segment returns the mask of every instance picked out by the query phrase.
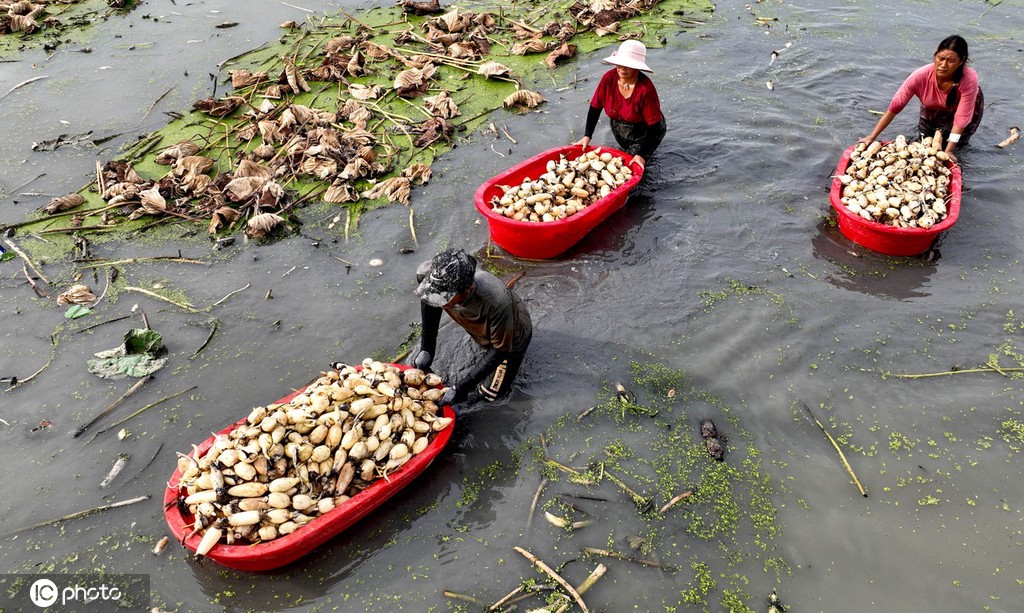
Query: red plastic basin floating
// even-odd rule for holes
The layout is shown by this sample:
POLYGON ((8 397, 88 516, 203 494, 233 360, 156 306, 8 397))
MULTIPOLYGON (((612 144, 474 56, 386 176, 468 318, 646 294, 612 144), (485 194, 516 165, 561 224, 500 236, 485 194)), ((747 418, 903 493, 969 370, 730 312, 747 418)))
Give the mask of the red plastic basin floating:
MULTIPOLYGON (((582 211, 561 220, 546 222, 531 222, 515 220, 493 212, 490 202, 496 196, 500 198, 505 192, 498 186, 519 185, 527 177, 535 179, 546 172, 546 165, 549 160, 557 160, 561 154, 571 160, 580 156, 584 151, 578 146, 570 145, 551 149, 538 154, 503 172, 482 184, 475 193, 476 208, 487 218, 491 240, 514 256, 536 259, 552 258, 564 252, 578 242, 591 230, 624 205, 631 190, 642 179, 643 169, 637 164, 629 165, 633 173, 629 180, 605 197, 596 201, 582 211)), ((610 153, 628 164, 632 156, 622 151, 608 147, 599 147, 600 151, 610 153)))
MULTIPOLYGON (((347 529, 396 494, 425 470, 449 442, 453 431, 455 415, 450 405, 445 405, 441 415, 454 419, 447 428, 437 433, 426 449, 388 476, 389 480, 379 479, 367 488, 327 513, 319 516, 290 534, 266 543, 237 545, 215 544, 206 557, 228 567, 245 571, 268 571, 293 562, 347 529)), ((193 515, 180 510, 177 503, 178 497, 185 494, 185 489, 179 485, 182 473, 176 469, 168 482, 164 497, 166 521, 175 539, 179 542, 192 532, 193 515)), ((186 539, 184 545, 194 553, 201 540, 202 531, 186 539)), ((199 445, 196 457, 202 457, 216 440, 212 436, 199 445)), ((227 436, 235 427, 246 423, 246 417, 218 432, 227 436)), ((286 403, 303 391, 299 390, 277 401, 277 403, 286 403)), ((404 371, 410 366, 393 364, 404 371)))
POLYGON ((949 191, 951 196, 947 204, 947 215, 945 219, 929 228, 898 228, 864 218, 848 210, 841 200, 843 186, 839 176, 846 172, 856 143, 845 150, 836 168, 830 192, 831 205, 838 211, 840 230, 845 237, 860 245, 885 255, 900 256, 916 255, 928 251, 940 233, 952 227, 958 219, 961 200, 962 180, 960 166, 949 163, 952 173, 949 191))

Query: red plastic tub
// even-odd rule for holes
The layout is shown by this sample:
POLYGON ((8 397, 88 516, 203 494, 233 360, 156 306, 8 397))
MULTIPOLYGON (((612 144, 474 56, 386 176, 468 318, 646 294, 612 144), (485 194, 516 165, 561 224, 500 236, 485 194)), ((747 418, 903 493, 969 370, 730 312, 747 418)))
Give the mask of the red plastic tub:
MULTIPOLYGON (((396 494, 425 470, 449 442, 453 431, 455 414, 450 406, 444 406, 442 416, 454 419, 447 428, 437 433, 426 449, 388 476, 389 480, 381 479, 329 512, 319 516, 290 534, 266 543, 237 545, 216 544, 206 556, 227 567, 245 571, 268 571, 293 562, 345 530, 396 494)), ((177 504, 178 496, 184 493, 184 488, 179 486, 181 472, 175 468, 164 494, 165 518, 174 538, 179 542, 192 532, 193 517, 186 512, 182 513, 177 504)), ((201 531, 186 539, 184 545, 194 553, 202 538, 201 531)), ((202 457, 215 442, 212 436, 199 445, 196 457, 202 457)), ((246 417, 218 432, 226 435, 236 426, 246 423, 246 417)), ((304 390, 299 390, 276 402, 286 403, 304 390)), ((394 364, 401 369, 408 369, 406 365, 394 364)))
MULTIPOLYGON (((573 160, 584 152, 579 146, 568 145, 544 151, 503 172, 484 183, 477 190, 475 196, 476 208, 487 218, 491 240, 514 256, 536 259, 552 258, 564 252, 582 239, 586 234, 625 204, 629 193, 642 177, 643 169, 637 164, 631 165, 632 177, 607 196, 595 202, 580 212, 561 220, 549 222, 536 222, 518 221, 493 212, 489 202, 496 196, 501 197, 504 193, 499 185, 518 185, 527 177, 536 178, 546 172, 546 165, 549 160, 558 160, 560 155, 573 160)), ((601 151, 610 153, 626 162, 633 158, 630 154, 608 147, 600 147, 601 151)))
POLYGON ((898 228, 878 222, 867 220, 848 210, 841 200, 843 185, 838 176, 844 174, 849 164, 856 143, 845 150, 836 168, 830 192, 831 205, 838 211, 840 230, 845 237, 860 245, 885 255, 900 256, 916 255, 928 251, 940 233, 952 227, 958 219, 961 199, 962 179, 960 166, 949 163, 952 172, 949 190, 950 198, 947 204, 947 218, 929 228, 898 228))

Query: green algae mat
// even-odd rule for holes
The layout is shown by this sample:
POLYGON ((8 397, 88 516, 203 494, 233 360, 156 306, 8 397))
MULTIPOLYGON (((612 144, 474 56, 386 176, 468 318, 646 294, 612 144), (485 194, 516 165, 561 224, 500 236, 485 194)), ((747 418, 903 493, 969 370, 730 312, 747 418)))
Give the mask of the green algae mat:
POLYGON ((0 59, 12 57, 22 50, 41 48, 47 51, 53 51, 62 44, 82 39, 94 23, 114 17, 122 16, 136 7, 138 3, 134 0, 0 0, 0 59))
MULTIPOLYGON (((200 224, 216 239, 244 231, 251 238, 283 237, 295 232, 305 221, 300 211, 311 207, 347 237, 363 211, 397 202, 410 208, 409 228, 415 242, 413 215, 417 187, 430 180, 432 163, 461 137, 491 123, 490 115, 501 108, 517 113, 545 104, 541 89, 576 56, 635 37, 657 46, 668 34, 703 22, 689 14, 712 9, 707 2, 674 1, 664 2, 525 4, 469 9, 415 2, 351 15, 282 24, 282 37, 244 55, 224 61, 215 93, 155 133, 142 136, 117 160, 97 161, 96 182, 77 193, 52 199, 35 217, 2 229, 46 236, 48 253, 72 253, 75 240, 124 241, 143 231, 159 240, 160 230, 183 223, 200 224)), ((26 250, 44 249, 42 245, 25 245, 26 250)))

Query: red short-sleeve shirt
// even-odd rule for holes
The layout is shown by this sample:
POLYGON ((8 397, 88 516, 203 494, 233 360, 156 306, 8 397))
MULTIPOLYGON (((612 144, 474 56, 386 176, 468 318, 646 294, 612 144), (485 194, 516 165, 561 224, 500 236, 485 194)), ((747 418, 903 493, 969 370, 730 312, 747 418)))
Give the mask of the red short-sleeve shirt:
POLYGON ((659 99, 653 82, 643 72, 639 73, 636 86, 631 96, 627 99, 620 93, 617 85, 618 79, 616 70, 612 69, 605 73, 596 89, 591 102, 591 107, 602 108, 611 119, 637 124, 654 125, 660 122, 662 118, 659 99))

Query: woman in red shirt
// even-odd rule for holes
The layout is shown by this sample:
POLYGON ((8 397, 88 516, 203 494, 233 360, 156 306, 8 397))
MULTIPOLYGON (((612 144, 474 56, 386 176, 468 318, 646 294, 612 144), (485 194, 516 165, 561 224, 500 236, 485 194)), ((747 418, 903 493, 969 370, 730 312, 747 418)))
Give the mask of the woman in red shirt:
POLYGON ((859 141, 866 143, 873 142, 915 95, 921 100, 921 106, 918 130, 924 136, 929 136, 942 129, 946 152, 955 163, 956 158, 953 152, 958 146, 965 146, 977 128, 983 116, 984 104, 983 94, 978 84, 977 72, 965 65, 968 61, 968 44, 961 36, 953 35, 940 42, 933 56, 933 62, 914 71, 905 81, 893 98, 886 113, 880 118, 871 134, 859 141))
POLYGON ((602 62, 616 66, 604 74, 591 100, 583 138, 573 144, 586 148, 589 144, 602 110, 610 117, 612 133, 622 150, 633 155, 631 163, 636 162, 642 167, 661 142, 666 132, 666 121, 661 111, 659 98, 653 83, 643 72, 653 72, 646 64, 646 47, 640 41, 628 40, 602 62))

